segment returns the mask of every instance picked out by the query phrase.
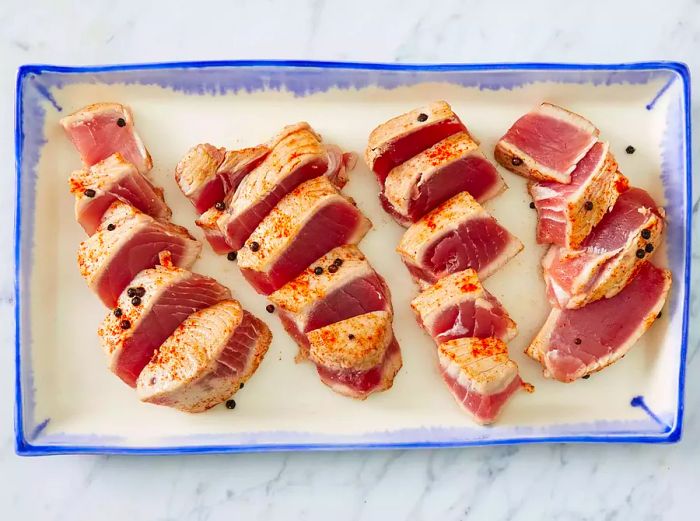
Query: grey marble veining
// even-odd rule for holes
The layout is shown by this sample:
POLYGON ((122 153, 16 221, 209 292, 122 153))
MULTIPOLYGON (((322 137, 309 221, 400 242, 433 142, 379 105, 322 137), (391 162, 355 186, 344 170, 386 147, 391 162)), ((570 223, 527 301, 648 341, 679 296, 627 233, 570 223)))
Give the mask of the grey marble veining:
MULTIPOLYGON (((0 301, 0 365, 3 369, 0 388, 0 507, 4 519, 103 520, 118 519, 178 520, 257 519, 485 519, 492 521, 523 519, 571 521, 697 519, 696 497, 700 481, 700 360, 697 328, 692 326, 689 350, 684 441, 674 446, 532 446, 431 451, 130 458, 82 456, 22 459, 13 454, 12 409, 13 384, 12 316, 13 122, 14 77, 17 65, 32 62, 83 64, 198 59, 275 58, 423 62, 545 61, 611 62, 665 58, 686 61, 694 74, 700 65, 700 1, 573 3, 552 1, 518 2, 330 1, 272 2, 191 2, 175 8, 171 2, 46 2, 7 0, 0 3, 0 150, 5 166, 0 181, 0 301)), ((698 287, 700 248, 698 232, 693 239, 694 287, 698 287)), ((700 303, 696 291, 691 298, 691 323, 697 321, 700 303)), ((696 189, 693 220, 697 230, 699 198, 696 189)), ((694 97, 693 118, 698 121, 700 106, 694 97)))

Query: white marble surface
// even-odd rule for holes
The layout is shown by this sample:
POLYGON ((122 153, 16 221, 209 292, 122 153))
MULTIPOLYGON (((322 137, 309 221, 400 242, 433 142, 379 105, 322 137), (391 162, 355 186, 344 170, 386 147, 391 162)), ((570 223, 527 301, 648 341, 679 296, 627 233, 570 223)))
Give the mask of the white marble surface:
MULTIPOLYGON (((535 446, 429 451, 128 458, 82 456, 23 459, 13 455, 12 408, 14 389, 11 255, 14 181, 12 133, 15 71, 21 63, 85 64, 200 59, 273 58, 422 62, 549 61, 609 62, 666 58, 686 61, 694 73, 700 65, 700 2, 694 0, 655 2, 581 2, 565 7, 563 2, 469 2, 379 1, 220 2, 205 9, 200 1, 174 8, 175 2, 54 1, 5 0, 0 3, 0 152, 4 163, 0 199, 0 313, 0 509, 3 519, 132 520, 301 519, 467 519, 649 520, 697 518, 696 492, 700 484, 700 361, 697 328, 691 327, 684 440, 672 446, 535 446)), ((700 272, 697 232, 694 259, 696 289, 700 272)), ((698 292, 692 296, 692 320, 698 320, 698 292)), ((695 97, 692 110, 696 120, 700 109, 695 97)))

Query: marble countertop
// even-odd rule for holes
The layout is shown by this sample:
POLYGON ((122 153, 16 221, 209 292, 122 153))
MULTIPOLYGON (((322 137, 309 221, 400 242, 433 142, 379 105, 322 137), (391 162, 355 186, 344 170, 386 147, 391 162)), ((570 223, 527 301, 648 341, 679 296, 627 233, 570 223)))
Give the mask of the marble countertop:
MULTIPOLYGON (((668 446, 618 445, 555 445, 382 452, 308 453, 175 457, 71 457, 19 458, 14 454, 12 425, 14 384, 11 247, 13 239, 14 176, 12 171, 15 68, 24 63, 91 64, 173 60, 257 58, 419 62, 553 61, 606 62, 665 59, 686 61, 694 74, 700 65, 700 1, 606 2, 604 11, 588 2, 568 5, 565 11, 557 1, 479 3, 473 2, 374 1, 226 2, 190 2, 174 9, 169 2, 53 2, 6 0, 0 4, 0 151, 6 165, 0 192, 0 267, 0 368, 0 487, 0 506, 4 519, 102 520, 328 519, 489 519, 625 520, 688 519, 696 516, 695 494, 700 484, 700 380, 700 363, 697 321, 699 306, 697 290, 692 297, 685 423, 682 443, 668 446)), ((698 287, 700 247, 697 232, 694 239, 694 288, 698 287)), ((698 226, 698 190, 694 195, 694 226, 698 226)), ((700 105, 693 97, 693 117, 697 122, 700 105)))

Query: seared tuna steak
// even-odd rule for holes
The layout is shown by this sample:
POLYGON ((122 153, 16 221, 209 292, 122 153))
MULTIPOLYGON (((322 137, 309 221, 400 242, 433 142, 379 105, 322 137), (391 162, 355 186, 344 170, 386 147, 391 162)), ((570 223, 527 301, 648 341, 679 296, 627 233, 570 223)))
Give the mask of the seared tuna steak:
POLYGON ((371 393, 385 390, 391 387, 395 376, 402 364, 400 349, 392 331, 392 314, 387 311, 376 311, 344 320, 312 331, 308 333, 309 346, 309 358, 315 363, 322 382, 338 393, 357 399, 364 399, 371 393))
POLYGON ((567 184, 552 182, 534 182, 530 184, 529 189, 538 212, 537 241, 542 244, 550 243, 569 248, 578 248, 594 227, 614 205, 619 195, 628 188, 628 181, 617 169, 617 163, 608 150, 608 143, 598 142, 593 146, 571 174, 571 183, 567 184))
POLYGON ((142 372, 137 383, 137 392, 142 401, 171 407, 188 412, 202 412, 230 398, 256 371, 271 342, 271 333, 264 323, 243 309, 236 300, 224 300, 189 316, 168 338, 142 372))
POLYGON ((493 337, 508 341, 517 334, 517 327, 498 300, 483 287, 475 271, 470 269, 446 276, 423 291, 410 303, 421 325, 437 344, 464 337, 488 338, 493 337))
POLYGON ((305 182, 286 195, 279 203, 262 221, 249 238, 244 248, 239 252, 238 263, 244 276, 258 292, 267 295, 275 291, 299 275, 314 261, 332 249, 344 244, 357 244, 372 225, 351 200, 341 195, 326 177, 322 176, 305 182))
POLYGON ((446 138, 392 169, 387 176, 380 198, 384 207, 400 224, 407 226, 455 195, 466 190, 479 202, 483 202, 497 195, 507 188, 505 184, 495 168, 478 149, 478 145, 467 132, 459 132, 446 138))
POLYGON ((172 213, 163 198, 162 189, 154 187, 145 176, 143 176, 133 164, 125 160, 120 153, 116 153, 88 168, 73 172, 69 180, 71 192, 75 195, 75 213, 76 219, 88 235, 92 235, 99 225, 105 212, 114 201, 118 200, 124 202, 149 215, 158 219, 169 219, 172 213))
POLYGON ((493 423, 511 396, 521 388, 532 390, 531 386, 524 384, 519 375, 517 364, 509 358, 507 347, 503 341, 493 338, 460 338, 438 345, 438 358, 442 377, 456 401, 477 423, 484 424, 493 423))
POLYGON ((627 286, 613 297, 593 302, 579 309, 553 309, 539 333, 526 350, 528 355, 542 364, 545 376, 564 382, 570 382, 606 367, 623 357, 655 320, 663 307, 671 285, 671 273, 667 270, 660 269, 645 261, 638 268, 634 276, 627 286))
POLYGON ((189 199, 200 214, 212 207, 217 203, 223 202, 228 194, 233 194, 243 179, 247 175, 263 161, 270 150, 265 146, 261 146, 237 150, 227 150, 206 143, 194 146, 177 165, 175 173, 175 179, 184 195, 189 199))
POLYGON ((72 114, 61 119, 60 122, 72 142, 78 151, 85 166, 89 167, 116 153, 120 153, 123 158, 134 165, 140 173, 145 174, 152 168, 152 160, 141 139, 135 130, 131 110, 126 106, 116 103, 96 103, 85 107, 72 114))
POLYGON ((659 208, 648 193, 638 188, 633 188, 621 194, 611 212, 607 213, 578 249, 570 250, 552 246, 543 259, 544 274, 549 299, 554 306, 565 308, 577 308, 599 299, 612 297, 624 288, 642 261, 654 252, 658 246, 664 226, 663 209, 659 208))
POLYGON ((597 141, 599 131, 591 122, 579 115, 549 103, 542 103, 539 107, 518 119, 497 144, 495 150, 495 158, 505 168, 517 174, 539 181, 553 181, 561 183, 570 183, 571 174, 581 160, 597 141))
POLYGON ((369 167, 376 175, 382 187, 387 176, 392 169, 449 136, 455 133, 467 130, 448 104, 443 101, 437 101, 391 119, 380 125, 371 132, 365 154, 365 160, 369 167))
POLYGON ((433 284, 444 276, 471 268, 477 271, 479 278, 483 280, 495 272, 522 249, 522 243, 507 231, 476 202, 473 197, 466 192, 462 192, 438 207, 409 227, 396 248, 415 280, 423 287, 433 284))
POLYGON ((231 250, 236 251, 240 249, 253 231, 278 202, 286 195, 303 182, 326 173, 329 165, 329 156, 318 135, 305 122, 285 128, 281 134, 273 140, 271 150, 262 163, 242 180, 225 212, 219 219, 219 226, 224 233, 231 250))
POLYGON ((191 237, 185 228, 152 218, 129 205, 118 201, 112 204, 105 213, 101 223, 93 235, 80 244, 78 255, 78 263, 81 273, 91 289, 95 291, 105 305, 110 308, 114 308, 120 295, 134 277, 141 271, 159 265, 159 254, 164 251, 170 251, 173 265, 189 269, 201 251, 201 244, 191 237))
POLYGON ((120 296, 116 308, 107 315, 98 332, 104 349, 109 358, 110 369, 128 385, 135 387, 138 376, 160 346, 183 321, 194 312, 231 297, 230 291, 212 279, 180 268, 158 266, 143 271, 137 275, 120 296))
POLYGON ((300 358, 306 358, 308 343, 306 333, 333 323, 374 311, 392 311, 389 289, 381 276, 376 273, 360 250, 355 245, 343 245, 332 250, 322 257, 316 260, 298 276, 270 295, 270 300, 276 307, 285 330, 293 337, 300 347, 300 358))

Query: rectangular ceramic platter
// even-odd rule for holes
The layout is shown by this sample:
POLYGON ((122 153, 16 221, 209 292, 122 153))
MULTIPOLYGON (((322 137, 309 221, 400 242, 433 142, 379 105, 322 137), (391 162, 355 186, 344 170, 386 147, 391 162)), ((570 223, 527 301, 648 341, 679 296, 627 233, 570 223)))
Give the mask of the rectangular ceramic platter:
POLYGON ((462 66, 383 66, 377 64, 235 63, 179 64, 94 68, 25 67, 19 72, 18 93, 18 314, 17 451, 28 454, 76 452, 175 452, 449 446, 551 441, 676 441, 680 435, 688 289, 688 197, 690 181, 688 154, 688 76, 684 65, 666 63, 605 66, 538 65, 462 66), (535 385, 535 394, 518 393, 493 427, 477 427, 456 404, 438 375, 434 344, 417 326, 408 304, 417 291, 394 249, 403 231, 379 207, 376 180, 361 160, 346 189, 375 225, 360 246, 379 273, 387 279, 393 294, 396 332, 405 361, 392 389, 360 402, 337 395, 321 384, 311 364, 294 362, 296 348, 275 316, 265 313, 266 300, 252 292, 234 264, 207 248, 193 269, 227 284, 244 306, 269 323, 275 340, 257 373, 237 396, 235 411, 221 406, 197 416, 138 402, 135 393, 109 372, 95 332, 106 311, 81 279, 75 261, 76 249, 85 236, 73 218, 73 197, 68 193, 67 179, 80 160, 58 124, 59 118, 91 102, 117 101, 132 106, 138 130, 154 158, 153 179, 163 187, 176 222, 204 240, 194 223, 195 213, 172 179, 175 165, 190 146, 204 142, 231 148, 258 145, 286 124, 305 119, 330 142, 362 155, 370 130, 387 119, 438 98, 447 100, 481 143, 483 152, 492 159, 493 145, 515 119, 545 99, 571 109, 594 121, 633 184, 644 188, 665 205, 669 216, 665 244, 655 256, 656 262, 672 269, 675 283, 662 317, 622 361, 591 378, 566 385, 544 379, 539 365, 522 354, 549 312, 539 265, 544 248, 535 243, 535 212, 530 209, 525 180, 499 168, 510 189, 486 205, 487 209, 526 245, 524 251, 484 284, 505 306, 520 328, 509 349, 525 380, 535 385), (634 155, 624 153, 628 144, 636 148, 634 155))

